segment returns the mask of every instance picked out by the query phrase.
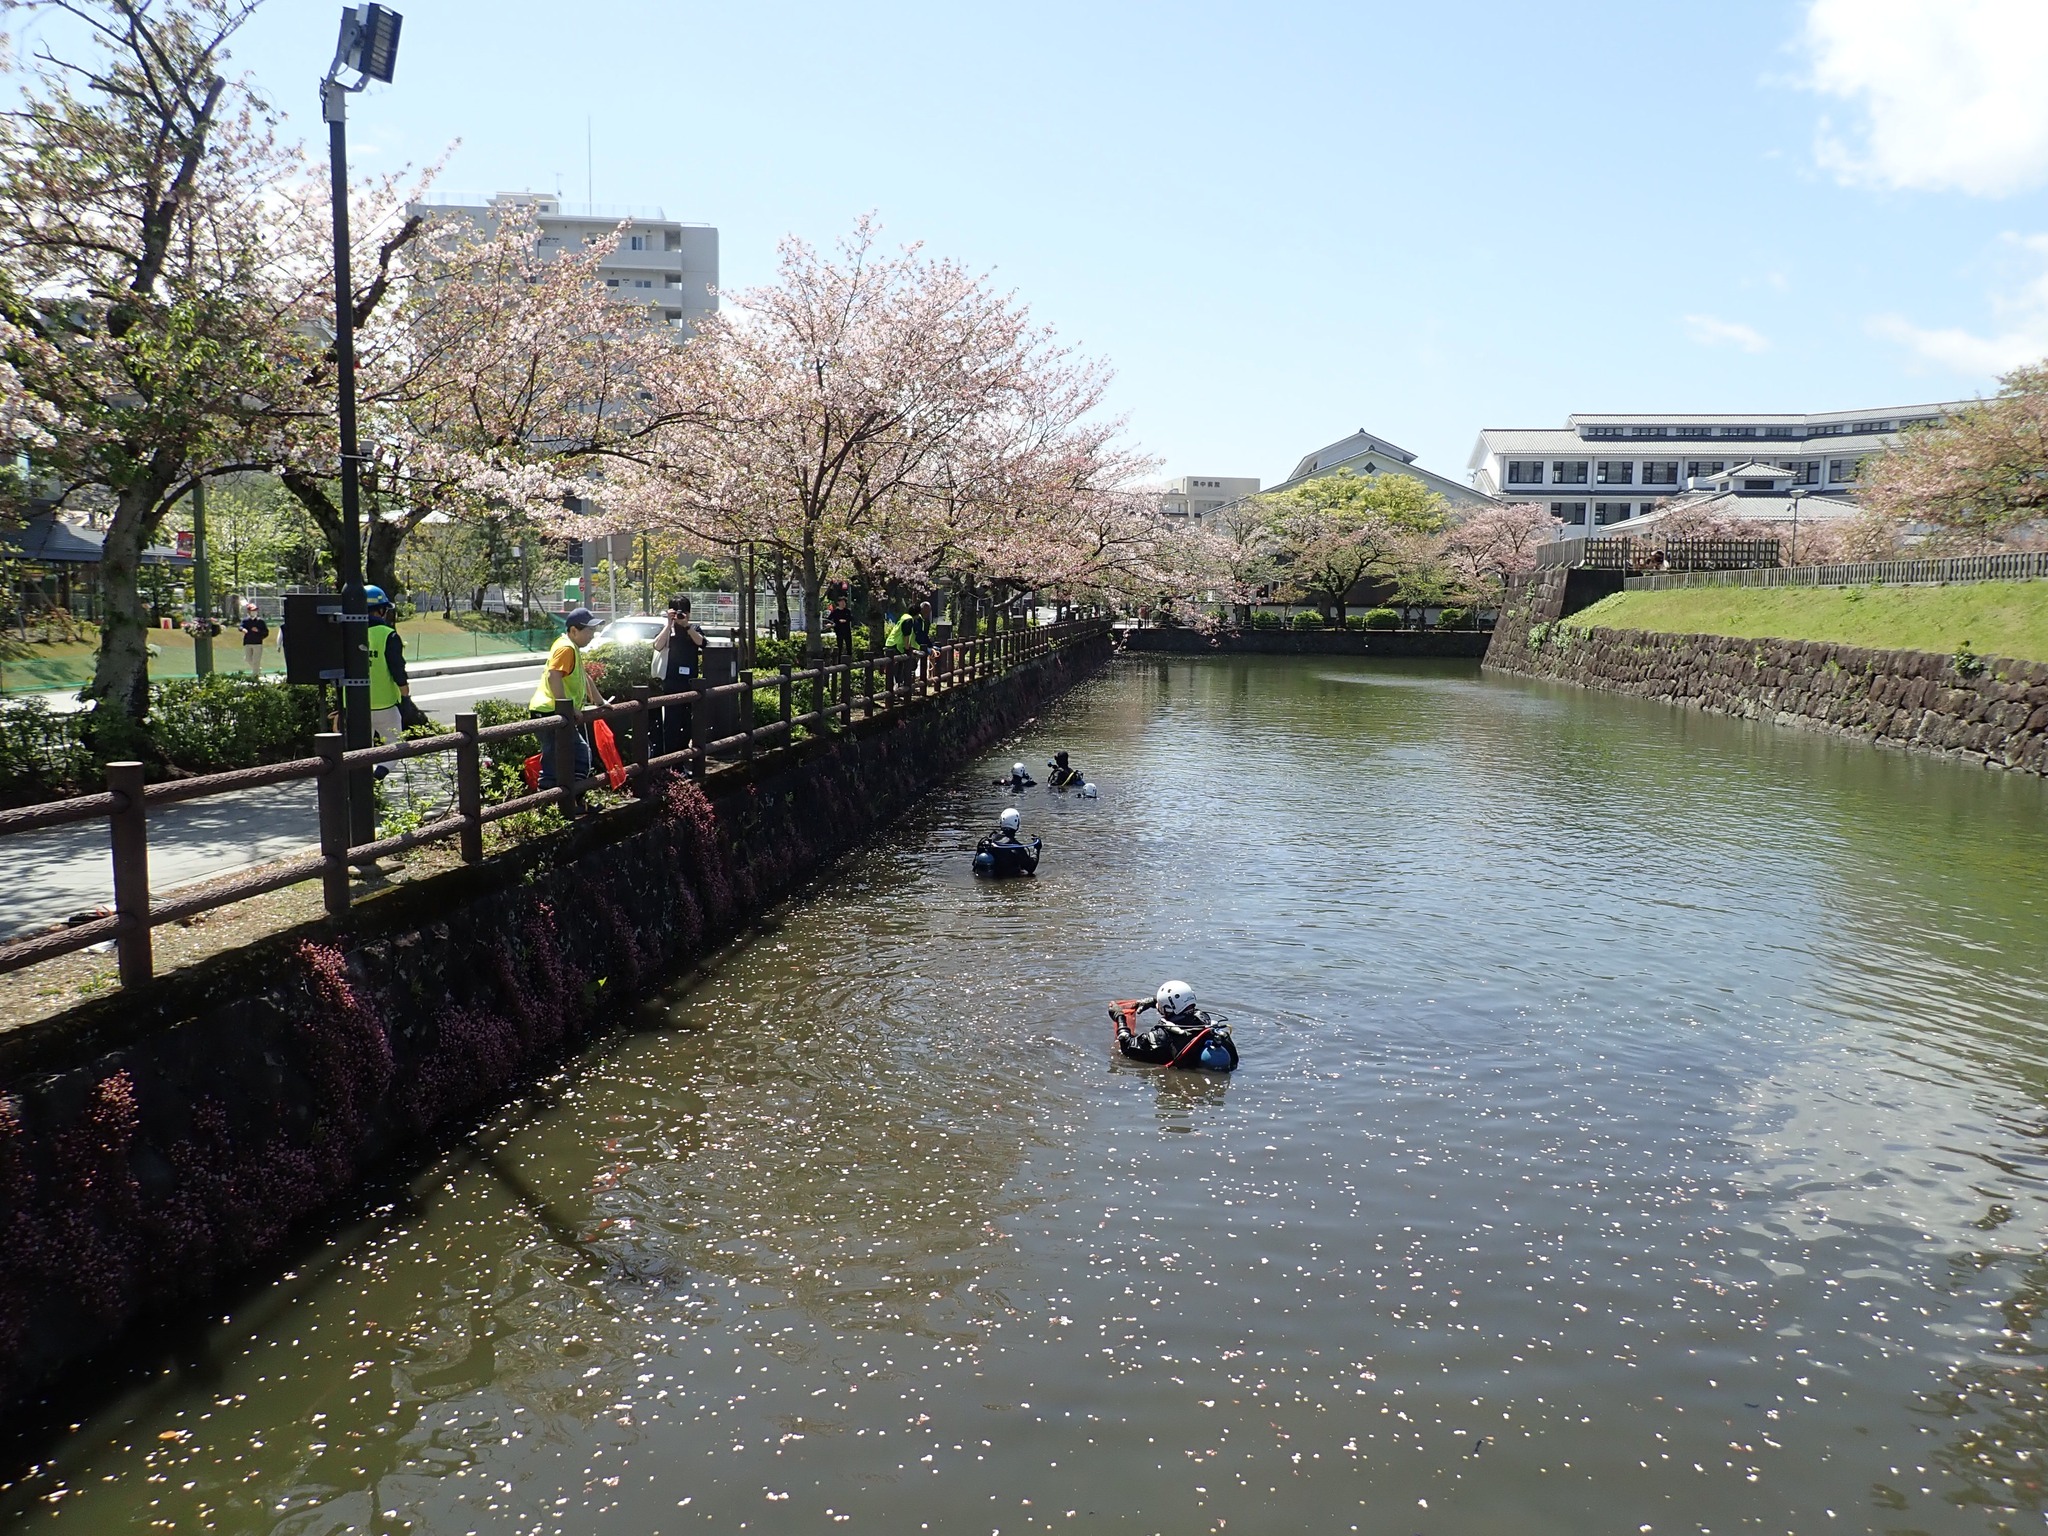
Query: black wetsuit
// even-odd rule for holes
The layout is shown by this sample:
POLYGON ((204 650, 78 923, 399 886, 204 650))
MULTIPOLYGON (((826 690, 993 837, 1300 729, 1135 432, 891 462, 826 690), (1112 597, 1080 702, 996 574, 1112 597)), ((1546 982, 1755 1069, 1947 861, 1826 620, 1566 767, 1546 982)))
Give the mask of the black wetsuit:
POLYGON ((1039 862, 1039 845, 1035 838, 1031 844, 1023 844, 1009 829, 1000 829, 982 838, 977 847, 977 861, 983 853, 990 857, 991 862, 987 872, 997 878, 1034 874, 1039 862))
POLYGON ((1014 773, 1006 777, 991 781, 998 786, 1013 789, 1019 789, 1035 787, 1036 781, 1027 774, 1019 774, 1014 773))
POLYGON ((1055 763, 1051 768, 1048 778, 1048 786, 1056 789, 1078 785, 1083 782, 1083 776, 1079 770, 1064 764, 1055 763))
MULTIPOLYGON (((1238 1063, 1238 1054, 1227 1024, 1220 1023, 1198 1008, 1176 1015, 1162 1015, 1153 1027, 1140 1033, 1119 1027, 1116 1044, 1125 1056, 1142 1062, 1193 1067, 1208 1066, 1200 1058, 1211 1044, 1219 1045, 1228 1055, 1229 1065, 1219 1070, 1234 1070, 1238 1063)), ((1139 1010, 1156 1006, 1148 1001, 1139 1010)))

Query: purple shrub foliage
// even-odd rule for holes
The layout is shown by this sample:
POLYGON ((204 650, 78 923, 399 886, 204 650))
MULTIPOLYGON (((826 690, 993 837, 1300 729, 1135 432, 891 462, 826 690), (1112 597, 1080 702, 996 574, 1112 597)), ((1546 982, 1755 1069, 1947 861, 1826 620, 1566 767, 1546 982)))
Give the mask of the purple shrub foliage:
POLYGON ((390 1036, 377 1012, 362 998, 349 976, 346 958, 334 947, 301 941, 295 954, 305 973, 312 1006, 298 1013, 294 1023, 308 1050, 308 1064, 326 1115, 322 1149, 332 1161, 337 1175, 351 1173, 355 1148, 391 1081, 394 1063, 390 1036))

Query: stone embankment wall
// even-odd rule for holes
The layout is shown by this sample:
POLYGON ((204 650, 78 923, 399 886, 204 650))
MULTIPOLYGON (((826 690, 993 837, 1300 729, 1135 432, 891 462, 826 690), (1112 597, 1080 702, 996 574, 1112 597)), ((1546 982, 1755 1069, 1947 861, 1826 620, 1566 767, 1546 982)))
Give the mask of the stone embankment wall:
POLYGON ((1713 713, 1821 729, 1891 745, 1962 757, 1994 767, 2048 775, 2048 664, 1997 657, 1968 658, 1822 642, 1580 628, 1560 614, 1561 573, 1545 573, 1512 587, 1486 659, 1486 667, 1672 703, 1713 713))
POLYGON ((1487 654, 1488 634, 1479 630, 1403 631, 1257 630, 1205 633, 1197 630, 1148 628, 1126 631, 1126 650, 1132 654, 1228 655, 1253 654, 1372 656, 1395 658, 1437 657, 1477 659, 1487 654))
POLYGON ((61 1370, 111 1343, 135 1323, 204 1301, 237 1272, 281 1248, 295 1225, 347 1194, 370 1169, 446 1127, 464 1124, 626 1017, 631 1003, 811 876, 1108 658, 1106 633, 1012 673, 824 740, 801 743, 697 782, 670 778, 650 798, 489 859, 361 902, 343 926, 319 923, 14 1032, 0 1046, 0 1407, 21 1405, 61 1370))

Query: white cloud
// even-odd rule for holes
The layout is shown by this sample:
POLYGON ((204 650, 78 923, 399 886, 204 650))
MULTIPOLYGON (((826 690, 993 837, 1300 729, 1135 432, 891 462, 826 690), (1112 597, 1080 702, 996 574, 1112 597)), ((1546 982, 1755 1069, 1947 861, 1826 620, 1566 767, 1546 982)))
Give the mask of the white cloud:
POLYGON ((2038 234, 2029 236, 2007 235, 2007 242, 2026 260, 2036 264, 2037 270, 2009 294, 1992 296, 1995 327, 1991 334, 1977 334, 1958 327, 1923 328, 1896 314, 1875 317, 1869 324, 1873 333, 1909 348, 1927 360, 1958 372, 1990 377, 2048 357, 2048 235, 2038 234))
POLYGON ((1750 353, 1760 353, 1769 349, 1771 342, 1756 329, 1744 323, 1727 321, 1705 314, 1690 314, 1682 318, 1687 335, 1697 344, 1710 347, 1733 346, 1750 353))
POLYGON ((1858 107, 1860 120, 1846 137, 1823 118, 1815 147, 1820 164, 1846 183, 1898 189, 1951 190, 1989 197, 2021 192, 2048 181, 2048 5, 2041 0, 1811 0, 1803 39, 1812 59, 1808 86, 1858 107))

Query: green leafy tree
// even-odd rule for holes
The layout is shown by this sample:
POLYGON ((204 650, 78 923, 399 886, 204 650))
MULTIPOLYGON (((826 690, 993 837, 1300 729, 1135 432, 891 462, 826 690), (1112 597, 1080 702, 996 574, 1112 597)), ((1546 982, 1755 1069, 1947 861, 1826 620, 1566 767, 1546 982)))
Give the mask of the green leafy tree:
POLYGON ((1350 592, 1369 577, 1394 570, 1414 539, 1439 533, 1447 523, 1447 502, 1412 476, 1390 474, 1363 477, 1344 469, 1261 499, 1270 507, 1278 543, 1277 560, 1287 585, 1337 623, 1343 624, 1350 592))

